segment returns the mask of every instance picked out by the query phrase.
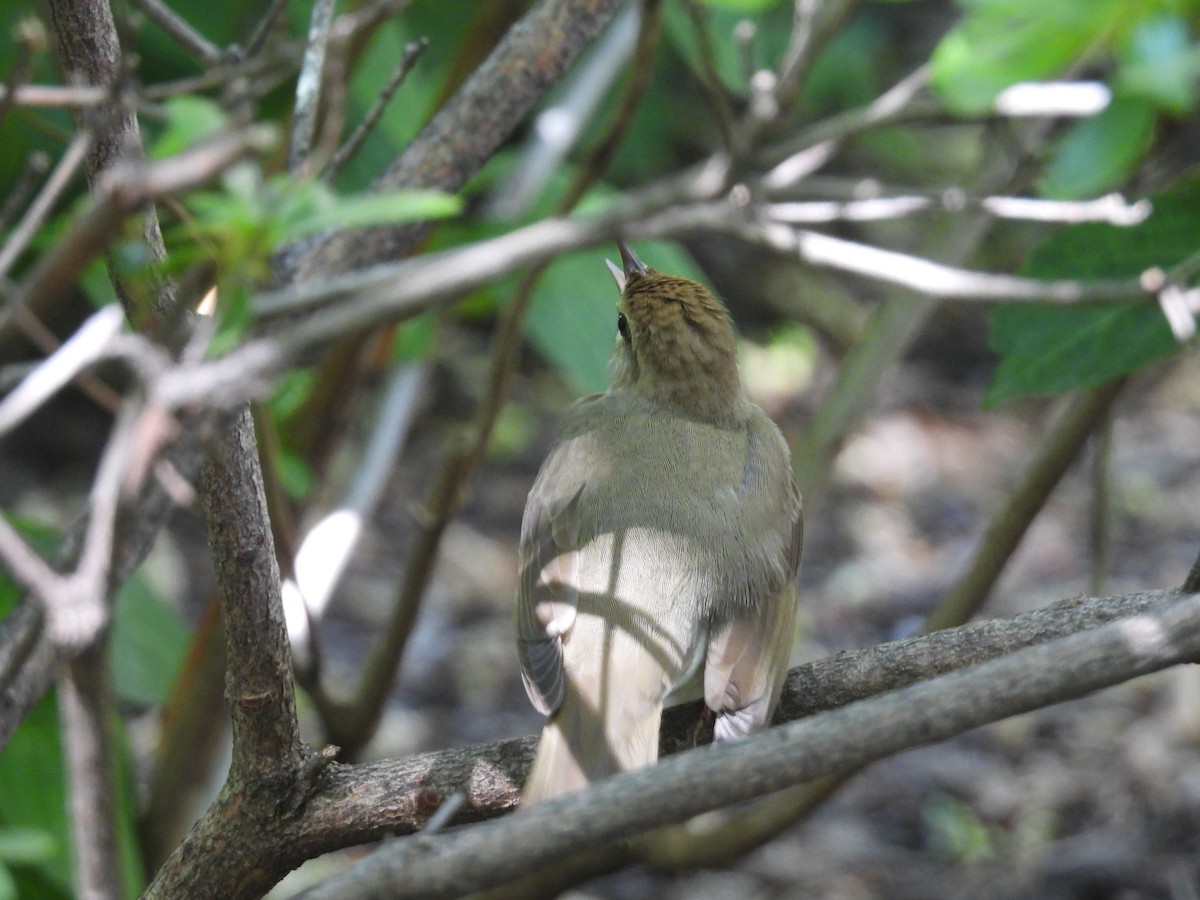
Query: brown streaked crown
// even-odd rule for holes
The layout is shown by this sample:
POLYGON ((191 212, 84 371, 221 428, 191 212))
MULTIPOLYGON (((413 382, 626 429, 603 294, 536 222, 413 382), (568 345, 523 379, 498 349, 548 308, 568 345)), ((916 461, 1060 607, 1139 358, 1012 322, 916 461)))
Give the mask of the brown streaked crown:
POLYGON ((628 319, 633 365, 632 380, 638 393, 665 400, 703 418, 723 419, 735 414, 743 395, 737 363, 735 337, 730 319, 724 305, 701 284, 682 277, 667 275, 647 267, 631 271, 626 265, 626 281, 619 306, 628 319))

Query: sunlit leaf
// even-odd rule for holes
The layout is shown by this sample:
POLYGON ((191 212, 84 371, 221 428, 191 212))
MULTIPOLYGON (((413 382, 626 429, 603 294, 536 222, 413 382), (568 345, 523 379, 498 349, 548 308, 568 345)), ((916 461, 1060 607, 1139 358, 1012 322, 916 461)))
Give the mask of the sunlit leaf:
POLYGON ((37 865, 50 861, 56 853, 57 845, 53 835, 44 829, 18 826, 0 826, 0 861, 9 864, 37 865))
POLYGON ((761 12, 768 8, 779 4, 783 0, 703 0, 704 4, 711 7, 722 9, 743 14, 753 14, 761 12))
POLYGON ((380 225, 443 218, 460 213, 462 206, 461 199, 445 193, 434 191, 396 191, 372 194, 364 194, 347 197, 333 197, 314 204, 310 210, 288 223, 284 238, 297 238, 336 228, 359 228, 380 225))
POLYGON ((1138 23, 1119 53, 1118 87, 1127 95, 1143 97, 1165 110, 1180 116, 1187 114, 1195 106, 1195 88, 1200 69, 1200 51, 1191 39, 1186 22, 1180 16, 1163 14, 1138 23))
POLYGON ((948 105, 961 114, 974 115, 988 111, 998 93, 1017 82, 1058 76, 1087 50, 1093 49, 1129 15, 1125 0, 959 0, 965 11, 963 19, 944 36, 932 55, 932 84, 948 105))
POLYGON ((149 152, 150 158, 161 159, 174 155, 217 133, 228 124, 228 117, 219 104, 208 98, 190 94, 169 98, 164 104, 167 115, 166 126, 152 144, 149 152))

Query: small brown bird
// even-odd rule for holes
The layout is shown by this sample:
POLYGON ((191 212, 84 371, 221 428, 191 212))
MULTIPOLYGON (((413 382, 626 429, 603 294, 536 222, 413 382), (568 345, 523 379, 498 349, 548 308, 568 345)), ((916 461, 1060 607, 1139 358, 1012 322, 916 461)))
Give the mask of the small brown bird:
POLYGON ((522 802, 528 805, 568 793, 604 776, 649 765, 657 759, 660 717, 667 694, 683 695, 703 677, 703 698, 716 715, 716 739, 738 738, 766 724, 776 705, 793 640, 803 511, 786 444, 776 425, 744 394, 731 322, 723 304, 699 283, 652 270, 619 241, 623 270, 608 262, 621 290, 609 391, 581 399, 569 410, 561 435, 543 465, 527 500, 522 527, 516 621, 524 684, 535 707, 548 716, 522 802))

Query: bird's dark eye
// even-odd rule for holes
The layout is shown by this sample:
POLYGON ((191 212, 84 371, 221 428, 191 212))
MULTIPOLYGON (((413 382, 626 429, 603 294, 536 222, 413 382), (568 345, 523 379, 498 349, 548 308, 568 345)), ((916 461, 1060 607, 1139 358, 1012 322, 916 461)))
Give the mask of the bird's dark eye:
POLYGON ((622 312, 618 316, 617 328, 620 334, 626 342, 630 342, 630 331, 626 317, 622 312))

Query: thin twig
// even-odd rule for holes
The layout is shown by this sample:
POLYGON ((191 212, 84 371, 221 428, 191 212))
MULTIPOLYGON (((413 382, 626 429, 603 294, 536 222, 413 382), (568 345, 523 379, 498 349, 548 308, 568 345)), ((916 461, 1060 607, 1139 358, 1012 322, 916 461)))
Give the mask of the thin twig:
POLYGON ((132 4, 142 12, 187 52, 206 64, 214 64, 222 59, 222 51, 209 41, 175 11, 159 0, 129 0, 132 4))
POLYGON ((124 895, 114 812, 116 808, 112 728, 116 713, 109 681, 106 647, 100 644, 65 665, 58 687, 58 704, 66 773, 69 818, 74 862, 72 874, 76 896, 82 900, 116 900, 124 895))
POLYGON ((1098 423, 1104 420, 1124 385, 1124 379, 1118 379, 1099 387, 1084 389, 1073 397, 1056 422, 1046 433, 1004 504, 994 515, 978 543, 975 555, 964 573, 927 619, 924 630, 933 631, 961 624, 969 620, 983 603, 1000 573, 1049 495, 1098 423))
MULTIPOLYGON (((555 82, 620 7, 620 0, 542 0, 512 27, 484 62, 376 182, 376 189, 422 188, 458 191, 503 143, 546 90, 555 82)), ((363 265, 398 258, 426 231, 424 225, 407 225, 338 234, 305 250, 301 258, 284 262, 302 281, 356 269, 363 265)))
POLYGON ((967 302, 1045 302, 1067 304, 1101 301, 1140 300, 1155 301, 1158 293, 1148 292, 1139 279, 1093 281, 1071 280, 1046 280, 983 272, 942 264, 910 254, 885 249, 816 232, 768 223, 736 222, 726 217, 726 228, 722 229, 717 221, 710 222, 715 230, 726 230, 748 240, 797 257, 807 263, 867 277, 880 282, 907 288, 928 296, 967 302))
MULTIPOLYGON (((0 662, 8 658, 11 647, 26 645, 32 633, 33 646, 22 655, 24 662, 12 676, 0 678, 0 748, 6 745, 19 724, 44 694, 59 669, 61 654, 50 639, 49 629, 37 625, 42 616, 40 603, 27 595, 0 625, 0 662), (10 628, 8 623, 18 623, 19 627, 10 628)), ((139 495, 120 516, 107 581, 106 593, 110 598, 143 561, 167 518, 176 508, 175 501, 156 477, 143 483, 139 495)), ((219 412, 204 410, 181 419, 178 437, 166 458, 183 479, 193 478, 208 456, 205 438, 224 417, 219 412)), ((86 517, 71 528, 55 552, 54 565, 65 570, 73 565, 79 554, 87 525, 86 517)), ((4 532, 6 523, 0 515, 0 532, 4 532)), ((6 666, 0 664, 0 675, 6 675, 6 666)))
POLYGON ((0 517, 0 559, 13 581, 43 601, 54 594, 59 581, 58 575, 25 540, 2 514, 0 517))
POLYGON ((49 169, 50 163, 48 155, 42 151, 33 151, 25 161, 20 175, 13 186, 8 196, 0 207, 0 233, 7 232, 18 214, 25 206, 36 185, 37 180, 49 169))
POLYGON ((305 51, 296 85, 293 124, 288 150, 287 162, 289 171, 295 175, 311 165, 310 156, 314 136, 316 132, 318 110, 321 101, 327 51, 336 0, 314 0, 305 51))
POLYGON ((334 36, 338 42, 348 46, 358 44, 381 24, 399 15, 411 4, 413 0, 375 0, 343 14, 334 21, 334 36))
MULTIPOLYGON (((14 306, 11 311, 13 321, 28 340, 45 356, 51 356, 61 348, 63 342, 34 314, 22 306, 14 306)), ((115 413, 121 402, 121 395, 94 373, 83 372, 76 377, 75 382, 81 391, 95 402, 98 407, 110 413, 115 413)), ((18 383, 30 374, 38 367, 38 363, 30 363, 26 372, 17 379, 18 383)))
POLYGON ((33 68, 33 60, 38 53, 44 51, 46 44, 46 36, 44 26, 35 17, 20 21, 14 30, 19 48, 17 59, 13 64, 3 86, 3 92, 0 96, 0 126, 2 126, 13 104, 15 90, 26 82, 33 68))
MULTIPOLYGON (((803 131, 796 137, 763 149, 758 155, 758 162, 767 169, 762 181, 771 188, 780 189, 795 183, 813 171, 811 159, 829 156, 844 139, 907 116, 929 114, 930 110, 921 107, 916 100, 929 83, 930 71, 928 66, 920 66, 867 105, 830 117, 803 131)), ((941 113, 945 109, 939 102, 935 109, 941 113)))
POLYGON ((270 4, 252 32, 250 37, 247 41, 244 50, 244 56, 248 58, 256 57, 265 45, 278 20, 281 13, 286 7, 288 0, 271 0, 270 4))
POLYGON ((115 336, 120 332, 125 318, 119 306, 111 305, 96 312, 77 329, 74 334, 0 402, 0 436, 14 428, 31 415, 51 397, 83 371, 105 357, 115 336))
POLYGON ((292 73, 293 67, 302 56, 303 44, 297 40, 282 43, 267 54, 252 56, 242 60, 231 59, 200 74, 145 86, 141 91, 141 97, 151 103, 173 97, 200 92, 235 82, 249 90, 251 96, 260 97, 272 90, 292 73))
POLYGON ((1104 414, 1096 426, 1092 440, 1093 448, 1090 463, 1091 501, 1089 529, 1089 593, 1096 595, 1102 591, 1107 575, 1110 557, 1112 524, 1114 513, 1111 486, 1112 479, 1113 417, 1111 406, 1104 414))
POLYGON ((1126 227, 1142 223, 1152 212, 1152 202, 1144 199, 1129 203, 1117 193, 1089 201, 1050 200, 1035 198, 994 196, 974 198, 957 191, 946 191, 936 195, 907 195, 845 200, 815 200, 764 204, 760 209, 766 219, 791 225, 889 220, 903 218, 922 212, 941 211, 957 213, 968 208, 981 209, 998 218, 1069 224, 1100 222, 1126 227))
POLYGON ((10 103, 15 106, 24 107, 65 108, 82 108, 100 106, 108 102, 110 95, 109 89, 101 86, 81 85, 66 86, 58 85, 21 84, 12 87, 0 85, 0 103, 10 103))
POLYGON ((581 58, 574 70, 566 75, 553 101, 538 112, 512 171, 489 196, 486 207, 488 215, 510 220, 528 214, 535 201, 545 190, 556 173, 561 172, 568 155, 589 123, 595 119, 609 89, 629 67, 640 32, 638 4, 631 4, 620 10, 607 28, 581 58))
MULTIPOLYGON (((298 671, 305 670, 303 656, 312 656, 311 637, 305 630, 311 621, 321 620, 362 533, 363 525, 372 517, 418 412, 429 374, 424 364, 398 366, 391 375, 379 410, 377 424, 356 467, 354 481, 341 503, 311 527, 301 542, 294 561, 295 582, 284 584, 283 600, 298 671)), ((321 689, 316 677, 303 679, 307 688, 315 692, 321 689)))
POLYGON ((70 228, 22 282, 13 299, 14 303, 34 307, 47 297, 58 296, 76 282, 88 262, 119 238, 121 221, 136 212, 152 200, 191 189, 212 179, 249 154, 262 151, 274 141, 274 131, 265 126, 253 126, 230 132, 223 132, 172 157, 158 161, 121 163, 103 173, 96 181, 92 206, 73 221, 70 228))
POLYGON ((393 72, 387 84, 349 138, 332 156, 321 178, 328 184, 334 184, 345 166, 359 150, 384 113, 392 97, 405 80, 428 45, 428 38, 422 37, 406 45, 400 61, 393 72))
POLYGON ((734 122, 734 116, 728 95, 717 69, 716 56, 706 9, 696 0, 686 0, 684 5, 691 23, 693 38, 696 42, 702 82, 712 105, 723 146, 731 159, 738 159, 741 155, 740 139, 734 122))
POLYGON ((789 43, 777 68, 771 75, 766 84, 757 84, 757 77, 750 82, 758 96, 749 109, 747 125, 756 144, 763 133, 792 108, 808 73, 819 54, 858 5, 859 0, 793 0, 793 25, 789 38, 789 43))
POLYGON ((1038 279, 974 271, 831 236, 748 219, 742 209, 725 202, 671 204, 662 197, 646 195, 643 218, 626 206, 602 214, 566 219, 548 219, 472 245, 260 295, 255 304, 261 317, 273 319, 286 313, 305 312, 263 339, 251 340, 219 360, 188 366, 167 374, 159 386, 163 401, 172 407, 207 399, 222 406, 239 402, 263 387, 288 359, 335 336, 369 328, 383 322, 401 320, 446 303, 474 288, 526 266, 539 264, 562 253, 596 245, 622 233, 628 238, 659 238, 723 232, 815 264, 911 289, 924 296, 966 302, 1051 302, 1065 304, 1110 301, 1156 302, 1158 292, 1139 279, 1090 281, 1038 279))
POLYGON ((0 250, 0 278, 4 278, 45 223, 50 213, 90 151, 95 136, 87 129, 77 132, 45 184, 16 227, 0 250))
POLYGON ((796 93, 807 61, 811 56, 817 17, 822 5, 818 0, 793 0, 793 24, 788 44, 778 68, 779 82, 776 91, 780 100, 785 101, 796 93))

